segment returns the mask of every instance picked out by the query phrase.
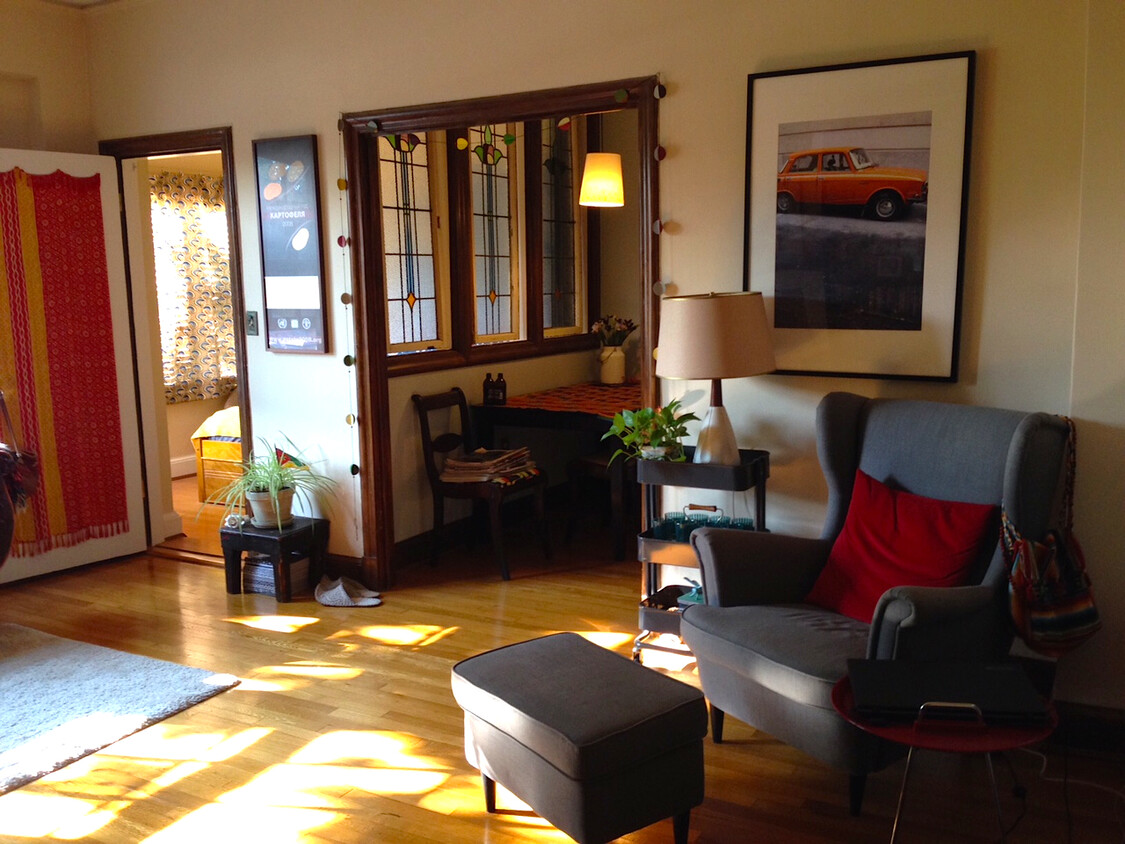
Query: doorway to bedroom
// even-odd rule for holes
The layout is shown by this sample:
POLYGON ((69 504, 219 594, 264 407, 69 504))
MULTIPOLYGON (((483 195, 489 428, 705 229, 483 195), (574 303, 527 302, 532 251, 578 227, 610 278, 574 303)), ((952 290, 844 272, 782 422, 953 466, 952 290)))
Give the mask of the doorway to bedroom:
POLYGON ((221 562, 218 529, 224 505, 208 503, 242 459, 242 442, 248 442, 243 295, 229 128, 101 142, 101 151, 118 158, 129 252, 127 259, 134 301, 143 299, 151 316, 143 326, 134 318, 136 355, 150 355, 163 363, 153 384, 138 384, 139 400, 151 403, 155 423, 143 432, 145 459, 157 465, 162 488, 146 490, 152 531, 149 552, 190 562, 221 562), (221 450, 220 461, 213 460, 215 447, 221 450))
POLYGON ((216 151, 153 157, 136 161, 148 171, 152 273, 147 283, 155 282, 166 421, 166 442, 172 486, 172 506, 181 520, 182 532, 157 543, 161 548, 208 556, 219 556, 218 525, 224 506, 213 500, 241 459, 241 431, 230 269, 229 233, 220 153, 216 151))

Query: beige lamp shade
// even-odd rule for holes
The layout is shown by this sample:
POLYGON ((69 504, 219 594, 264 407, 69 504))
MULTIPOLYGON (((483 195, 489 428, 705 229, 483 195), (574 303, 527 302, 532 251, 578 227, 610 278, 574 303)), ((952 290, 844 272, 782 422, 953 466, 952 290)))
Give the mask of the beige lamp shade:
POLYGON ((761 292, 668 297, 661 300, 656 376, 677 379, 720 379, 752 376, 774 371, 776 366, 770 329, 761 292))
POLYGON ((621 155, 612 153, 588 153, 586 156, 580 192, 579 204, 583 206, 600 207, 623 207, 624 201, 621 155))

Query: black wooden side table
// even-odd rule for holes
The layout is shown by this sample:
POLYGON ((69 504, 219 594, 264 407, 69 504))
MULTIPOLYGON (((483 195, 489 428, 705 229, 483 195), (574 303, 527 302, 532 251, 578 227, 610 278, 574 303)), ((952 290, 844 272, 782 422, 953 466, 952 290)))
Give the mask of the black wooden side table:
POLYGON ((296 516, 291 524, 281 529, 255 527, 248 522, 241 527, 221 527, 220 532, 221 544, 223 548, 227 594, 239 594, 242 590, 242 552, 248 551, 266 554, 273 564, 274 574, 275 597, 278 602, 290 602, 292 598, 292 587, 290 575, 290 563, 308 556, 310 583, 318 582, 322 573, 329 535, 329 520, 296 516))

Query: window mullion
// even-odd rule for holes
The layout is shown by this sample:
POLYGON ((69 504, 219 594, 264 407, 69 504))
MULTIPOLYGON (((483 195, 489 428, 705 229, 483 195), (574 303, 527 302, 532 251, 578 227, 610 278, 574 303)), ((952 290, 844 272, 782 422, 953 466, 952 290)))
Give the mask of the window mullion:
POLYGON ((464 166, 464 152, 458 149, 460 139, 468 140, 467 128, 449 131, 447 178, 448 182, 450 238, 451 311, 453 318, 453 348, 464 354, 468 353, 473 344, 474 308, 473 272, 472 201, 469 170, 464 166))

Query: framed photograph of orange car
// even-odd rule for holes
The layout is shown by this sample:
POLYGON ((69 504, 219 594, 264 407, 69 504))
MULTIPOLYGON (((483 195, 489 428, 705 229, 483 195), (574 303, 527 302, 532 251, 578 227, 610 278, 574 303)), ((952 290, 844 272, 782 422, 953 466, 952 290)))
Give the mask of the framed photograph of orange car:
POLYGON ((779 371, 787 373, 948 381, 957 381, 963 261, 975 53, 964 52, 754 74, 748 77, 744 289, 764 292, 772 321, 779 371))

